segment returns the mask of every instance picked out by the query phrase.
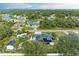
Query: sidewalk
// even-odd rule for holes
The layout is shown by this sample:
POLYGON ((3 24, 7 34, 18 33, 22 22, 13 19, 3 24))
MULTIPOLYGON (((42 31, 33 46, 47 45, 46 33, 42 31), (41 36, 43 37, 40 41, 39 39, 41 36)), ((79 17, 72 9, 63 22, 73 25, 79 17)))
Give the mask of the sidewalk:
POLYGON ((23 54, 17 53, 0 53, 0 56, 23 56, 23 54))

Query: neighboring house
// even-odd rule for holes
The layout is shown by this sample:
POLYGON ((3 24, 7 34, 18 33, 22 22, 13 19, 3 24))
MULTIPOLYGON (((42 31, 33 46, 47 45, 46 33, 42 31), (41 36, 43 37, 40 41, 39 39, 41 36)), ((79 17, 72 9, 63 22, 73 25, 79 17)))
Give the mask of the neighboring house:
POLYGON ((65 16, 65 18, 69 18, 76 19, 78 18, 79 20, 79 16, 65 16))
POLYGON ((40 17, 43 19, 45 19, 45 17, 43 16, 40 17))
POLYGON ((71 16, 72 19, 79 19, 79 16, 71 16))
POLYGON ((26 17, 24 16, 18 15, 14 15, 15 20, 13 21, 16 22, 25 22, 26 21, 26 17))
POLYGON ((23 38, 27 37, 27 34, 25 33, 21 34, 19 34, 18 33, 17 38, 23 38))
POLYGON ((71 16, 65 16, 65 19, 69 18, 71 16))
POLYGON ((6 21, 11 21, 11 20, 15 22, 25 22, 25 21, 27 17, 26 16, 18 15, 14 15, 6 14, 2 14, 2 19, 6 21))
POLYGON ((12 21, 10 20, 11 18, 9 14, 2 14, 2 19, 6 21, 12 21))
POLYGON ((72 19, 76 19, 78 17, 74 16, 71 16, 72 19))
POLYGON ((47 18, 51 20, 51 19, 55 19, 56 18, 55 14, 53 14, 48 17, 47 18))
POLYGON ((24 26, 26 24, 23 22, 17 22, 14 26, 19 28, 20 27, 24 26))
POLYGON ((24 14, 25 15, 13 15, 13 18, 21 19, 25 19, 29 17, 28 16, 24 14))
POLYGON ((36 31, 35 34, 42 34, 42 32, 36 31))
POLYGON ((16 15, 11 16, 14 18, 15 18, 18 16, 16 15))
POLYGON ((27 18, 29 16, 23 15, 13 15, 13 18, 20 19, 22 20, 27 18))
POLYGON ((39 26, 39 21, 35 22, 31 21, 29 21, 28 20, 27 25, 34 27, 35 26, 39 26))
POLYGON ((27 20, 21 19, 15 19, 12 21, 17 22, 25 22, 27 20))
POLYGON ((15 40, 11 40, 7 45, 7 47, 6 45, 7 50, 14 50, 15 48, 14 49, 15 40))
POLYGON ((43 40, 43 41, 48 43, 49 45, 52 41, 53 42, 54 39, 49 35, 41 34, 36 34, 32 36, 32 40, 36 41, 43 40))
POLYGON ((35 22, 33 21, 29 21, 28 20, 27 25, 30 26, 35 30, 37 30, 38 26, 39 28, 39 24, 40 22, 39 21, 35 22))

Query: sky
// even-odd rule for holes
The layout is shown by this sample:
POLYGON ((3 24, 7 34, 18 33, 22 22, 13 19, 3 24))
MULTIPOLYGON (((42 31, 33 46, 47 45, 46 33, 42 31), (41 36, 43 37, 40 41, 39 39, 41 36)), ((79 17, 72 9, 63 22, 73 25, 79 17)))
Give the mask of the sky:
POLYGON ((0 9, 79 9, 79 3, 0 3, 0 9))

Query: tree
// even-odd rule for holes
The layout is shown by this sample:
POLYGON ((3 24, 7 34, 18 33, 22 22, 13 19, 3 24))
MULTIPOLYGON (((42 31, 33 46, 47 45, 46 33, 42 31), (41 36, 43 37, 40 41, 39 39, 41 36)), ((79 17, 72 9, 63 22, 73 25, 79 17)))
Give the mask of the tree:
POLYGON ((1 40, 6 37, 8 37, 12 35, 12 31, 8 26, 4 24, 0 24, 0 40, 1 40))
POLYGON ((22 48, 23 46, 22 52, 23 50, 24 55, 35 56, 46 55, 47 53, 47 48, 45 43, 44 42, 40 42, 36 41, 38 42, 34 41, 36 42, 32 41, 26 41, 25 43, 24 41, 22 48))
POLYGON ((3 21, 1 15, 0 17, 0 22, 3 22, 4 20, 3 21))
POLYGON ((58 53, 69 56, 79 55, 79 36, 78 36, 74 34, 70 34, 70 35, 60 37, 58 41, 56 41, 55 45, 54 43, 53 51, 54 53, 58 53))
POLYGON ((40 24, 39 28, 43 29, 47 29, 60 28, 74 28, 79 27, 79 20, 72 19, 68 18, 67 19, 63 18, 57 18, 50 20, 46 19, 40 22, 40 24))
POLYGON ((8 27, 12 27, 14 24, 14 22, 12 21, 7 22, 5 23, 8 27))
POLYGON ((2 23, 0 23, 0 52, 4 52, 5 48, 5 44, 6 46, 9 40, 11 35, 12 35, 13 31, 6 25, 2 23))

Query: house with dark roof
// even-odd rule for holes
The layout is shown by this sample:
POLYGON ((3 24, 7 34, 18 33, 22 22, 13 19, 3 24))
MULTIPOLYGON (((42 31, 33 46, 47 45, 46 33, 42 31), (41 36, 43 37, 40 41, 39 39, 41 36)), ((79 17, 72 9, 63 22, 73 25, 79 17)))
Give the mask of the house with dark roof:
POLYGON ((51 41, 52 43, 54 39, 49 35, 41 34, 36 34, 32 36, 32 40, 37 41, 43 40, 45 42, 49 44, 50 44, 51 41))
POLYGON ((6 48, 9 50, 14 50, 14 48, 15 50, 14 45, 16 42, 15 40, 11 40, 7 45, 6 48))

